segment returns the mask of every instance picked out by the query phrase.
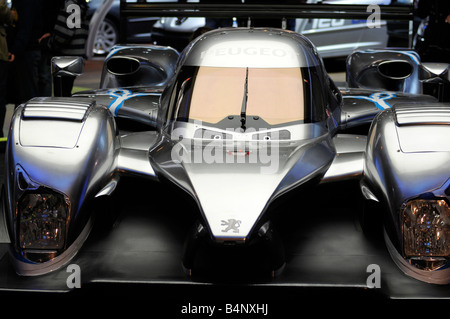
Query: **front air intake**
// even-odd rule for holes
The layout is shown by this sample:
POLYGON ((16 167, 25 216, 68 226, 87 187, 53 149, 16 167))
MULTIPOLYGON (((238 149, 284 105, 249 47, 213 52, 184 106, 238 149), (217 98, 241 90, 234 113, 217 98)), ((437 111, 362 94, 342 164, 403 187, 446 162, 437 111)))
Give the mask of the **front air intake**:
POLYGON ((130 75, 135 73, 139 70, 140 66, 140 64, 139 60, 131 57, 118 56, 120 57, 113 57, 109 59, 106 63, 106 67, 108 71, 109 72, 114 75, 130 75))
POLYGON ((385 61, 381 62, 378 66, 378 71, 380 75, 389 79, 396 80, 402 80, 410 77, 413 72, 413 66, 409 62, 405 61, 397 60, 391 61, 385 61))

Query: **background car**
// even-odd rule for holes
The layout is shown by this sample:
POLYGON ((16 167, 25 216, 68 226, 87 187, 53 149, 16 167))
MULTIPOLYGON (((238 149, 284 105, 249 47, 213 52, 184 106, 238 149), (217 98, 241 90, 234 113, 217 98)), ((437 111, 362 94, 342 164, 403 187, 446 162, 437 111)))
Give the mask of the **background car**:
MULTIPOLYGON (((97 33, 94 48, 94 54, 102 55, 108 53, 114 45, 118 43, 120 34, 120 0, 114 0, 112 5, 97 33)), ((140 17, 138 18, 130 18, 127 20, 126 31, 126 43, 151 43, 151 31, 154 23, 161 19, 158 17, 140 17)), ((89 8, 88 16, 91 18, 94 14, 98 7, 102 4, 103 0, 88 0, 89 8)), ((159 1, 153 1, 156 2, 177 2, 177 0, 167 0, 159 1)), ((154 2, 150 0, 149 2, 154 2)))
MULTIPOLYGON (((110 51, 110 50, 117 42, 119 38, 120 22, 120 0, 114 0, 113 4, 110 9, 104 20, 101 24, 96 37, 94 46, 94 50, 93 50, 95 54, 104 54, 110 51)), ((88 14, 90 19, 94 14, 98 7, 102 4, 103 0, 88 0, 89 10, 88 14)))
MULTIPOLYGON (((120 0, 114 0, 112 5, 97 33, 94 48, 94 54, 101 55, 109 53, 114 45, 119 42, 121 29, 120 10, 120 0)), ((126 43, 137 43, 135 44, 149 43, 153 43, 152 33, 153 25, 162 18, 160 17, 137 17, 127 19, 126 32, 126 43)), ((98 7, 102 4, 103 0, 87 0, 89 7, 88 15, 91 19, 98 7)), ((148 0, 145 2, 166 3, 177 3, 177 0, 148 0)), ((198 0, 188 0, 188 2, 198 2, 198 0)))

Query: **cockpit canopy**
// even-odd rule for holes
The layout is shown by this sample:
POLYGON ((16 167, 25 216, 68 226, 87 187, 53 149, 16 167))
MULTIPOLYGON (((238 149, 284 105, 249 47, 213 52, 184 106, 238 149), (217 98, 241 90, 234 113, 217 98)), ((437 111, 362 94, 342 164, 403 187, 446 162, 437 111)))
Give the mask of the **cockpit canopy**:
POLYGON ((166 124, 169 132, 176 123, 196 123, 223 130, 240 128, 244 132, 250 128, 259 129, 272 129, 290 125, 323 122, 339 103, 332 91, 334 85, 328 77, 313 45, 306 39, 297 33, 281 30, 255 29, 237 29, 216 30, 205 34, 196 40, 186 49, 168 100, 167 120, 166 124))

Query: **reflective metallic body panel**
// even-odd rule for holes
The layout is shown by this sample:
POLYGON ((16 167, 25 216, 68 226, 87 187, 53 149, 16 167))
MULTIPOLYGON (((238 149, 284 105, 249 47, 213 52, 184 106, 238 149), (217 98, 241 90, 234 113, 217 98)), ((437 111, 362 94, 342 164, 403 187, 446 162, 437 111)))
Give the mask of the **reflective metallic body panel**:
POLYGON ((449 85, 449 66, 442 63, 421 63, 419 55, 415 51, 405 50, 364 50, 362 51, 356 51, 347 57, 347 80, 349 87, 373 90, 381 90, 399 92, 414 94, 422 94, 434 96, 441 102, 450 102, 449 85))
POLYGON ((364 51, 356 51, 347 58, 347 81, 350 87, 355 87, 375 89, 382 89, 390 91, 397 91, 418 94, 422 94, 422 89, 419 81, 421 74, 420 60, 416 52, 410 51, 371 50, 370 50, 364 51))
POLYGON ((428 95, 422 95, 391 91, 363 89, 359 88, 341 88, 340 90, 343 98, 343 102, 341 117, 341 125, 344 129, 372 123, 374 117, 378 115, 382 111, 393 107, 398 104, 417 104, 419 108, 424 103, 437 103, 438 101, 435 97, 428 95))
MULTIPOLYGON (((449 145, 445 141, 445 136, 449 133, 450 127, 446 125, 442 125, 438 122, 427 125, 400 125, 396 119, 400 111, 404 111, 408 106, 401 107, 384 111, 375 119, 368 140, 364 172, 366 179, 377 186, 377 198, 383 200, 391 206, 391 210, 394 214, 405 200, 426 193, 431 193, 442 188, 448 180, 449 145), (429 137, 434 137, 430 142, 429 137)), ((392 220, 397 220, 396 215, 392 220)))
POLYGON ((259 143, 246 141, 217 142, 211 141, 194 140, 185 138, 179 141, 162 139, 153 149, 150 154, 157 172, 164 175, 191 194, 197 202, 206 221, 212 238, 219 241, 226 240, 244 241, 249 239, 256 227, 260 223, 264 213, 272 201, 295 187, 300 186, 307 181, 315 179, 319 180, 330 165, 334 157, 334 150, 326 132, 325 134, 303 141, 275 141, 259 143), (233 233, 224 230, 223 221, 236 220, 241 221, 239 230, 233 233), (206 156, 211 150, 215 151, 214 157, 209 163, 206 156), (198 154, 204 154, 203 160, 197 159, 198 154), (263 154, 268 154, 265 159, 257 158, 263 154), (241 148, 246 150, 240 153, 241 148))

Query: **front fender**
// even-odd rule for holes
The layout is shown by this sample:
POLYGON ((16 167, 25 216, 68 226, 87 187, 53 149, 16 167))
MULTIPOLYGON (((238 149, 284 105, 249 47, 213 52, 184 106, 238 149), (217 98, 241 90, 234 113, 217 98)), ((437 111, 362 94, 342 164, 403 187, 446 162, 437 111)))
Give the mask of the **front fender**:
MULTIPOLYGON (((448 213, 436 213, 430 214, 421 208, 413 211, 412 215, 425 217, 410 218, 407 208, 410 203, 422 202, 429 206, 438 201, 448 202, 450 187, 450 145, 448 138, 450 131, 450 110, 448 105, 434 104, 417 106, 417 104, 403 105, 398 105, 391 109, 384 110, 375 118, 368 137, 368 143, 364 160, 364 176, 362 180, 363 192, 367 200, 377 201, 388 213, 382 216, 383 211, 378 211, 380 220, 384 216, 386 236, 390 249, 395 249, 391 254, 396 262, 400 260, 402 264, 410 264, 421 268, 426 262, 428 268, 432 263, 442 265, 449 256, 434 246, 435 242, 448 235, 445 230, 448 226, 448 213), (411 243, 421 247, 431 247, 423 251, 419 249, 412 253, 411 243), (436 227, 426 224, 425 216, 434 219, 433 223, 436 227), (415 232, 411 229, 421 229, 415 232), (444 231, 440 232, 440 226, 444 231)), ((417 278, 421 280, 429 281, 435 268, 429 268, 417 278)), ((409 273, 418 273, 415 269, 409 273)), ((449 276, 444 280, 450 280, 449 276)))
MULTIPOLYGON (((22 260, 28 264, 51 263, 52 260, 70 250, 73 256, 73 244, 80 245, 80 235, 86 236, 86 227, 90 222, 89 204, 98 192, 115 178, 114 173, 116 157, 119 147, 114 119, 106 107, 96 105, 94 101, 89 99, 57 98, 38 98, 18 107, 12 118, 7 147, 6 168, 6 216, 12 251, 17 260, 22 260), (39 235, 35 228, 44 228, 55 235, 52 240, 39 235)), ((22 272, 19 268, 18 272, 27 275, 29 270, 22 272)))

